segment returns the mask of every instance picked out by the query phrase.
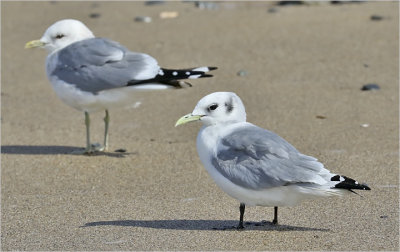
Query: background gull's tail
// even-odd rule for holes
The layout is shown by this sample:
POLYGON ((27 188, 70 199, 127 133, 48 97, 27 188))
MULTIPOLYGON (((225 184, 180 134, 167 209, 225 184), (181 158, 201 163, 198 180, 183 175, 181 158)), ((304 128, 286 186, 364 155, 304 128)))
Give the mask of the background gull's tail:
POLYGON ((217 67, 196 67, 198 68, 182 69, 169 69, 161 68, 158 73, 154 78, 145 80, 133 81, 129 82, 127 86, 142 85, 152 83, 159 83, 167 85, 178 88, 181 88, 183 83, 187 85, 187 86, 191 86, 191 84, 186 82, 179 81, 179 80, 190 79, 194 79, 214 76, 206 73, 217 69, 217 67))

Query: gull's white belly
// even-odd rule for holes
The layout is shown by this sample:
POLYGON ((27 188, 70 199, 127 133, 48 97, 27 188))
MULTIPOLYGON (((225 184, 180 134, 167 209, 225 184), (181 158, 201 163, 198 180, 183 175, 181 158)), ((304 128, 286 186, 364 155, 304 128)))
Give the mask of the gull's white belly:
POLYGON ((134 92, 135 88, 131 87, 125 87, 106 90, 100 92, 96 94, 80 90, 73 85, 63 82, 65 81, 60 80, 53 76, 49 79, 56 93, 61 100, 70 106, 78 110, 90 112, 96 112, 94 111, 109 109, 113 107, 125 106, 133 103, 137 100, 134 99, 134 92))
POLYGON ((204 158, 207 157, 201 157, 203 164, 210 175, 219 187, 226 193, 240 202, 252 206, 292 206, 297 204, 301 201, 312 197, 307 197, 306 189, 296 186, 284 186, 261 190, 254 190, 241 187, 233 183, 216 170, 211 163, 211 162, 204 158))
MULTIPOLYGON (((266 206, 292 206, 297 204, 304 200, 322 197, 339 195, 343 194, 345 190, 339 190, 327 188, 309 187, 302 185, 295 185, 282 186, 265 189, 255 190, 242 187, 232 182, 221 174, 213 165, 211 161, 211 157, 216 152, 215 147, 220 136, 213 134, 219 130, 207 130, 207 128, 202 128, 197 138, 197 148, 199 156, 203 164, 210 175, 219 187, 230 196, 247 205, 266 206)), ((229 134, 235 128, 224 128, 225 134, 229 134)))
POLYGON ((115 107, 127 106, 138 102, 138 91, 155 90, 161 90, 171 88, 171 86, 155 83, 149 83, 142 85, 128 86, 118 87, 101 91, 97 93, 93 93, 81 90, 72 83, 67 83, 56 76, 51 74, 57 64, 58 56, 54 53, 47 56, 46 66, 46 70, 48 78, 52 85, 56 93, 61 100, 70 106, 80 111, 95 112, 95 111, 109 109, 115 107))

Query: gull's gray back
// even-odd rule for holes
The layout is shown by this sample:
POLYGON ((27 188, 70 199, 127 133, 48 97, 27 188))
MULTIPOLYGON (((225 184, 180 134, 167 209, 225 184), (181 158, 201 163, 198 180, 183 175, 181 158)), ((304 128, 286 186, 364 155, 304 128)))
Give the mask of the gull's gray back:
POLYGON ((139 75, 146 71, 157 73, 159 68, 155 59, 148 55, 144 54, 131 52, 116 42, 102 38, 91 38, 74 43, 64 48, 49 57, 57 57, 57 64, 50 75, 54 75, 61 80, 74 85, 81 90, 96 93, 103 90, 110 89, 127 85, 128 81, 140 79, 139 75))
POLYGON ((270 131, 252 125, 241 128, 233 132, 219 141, 217 155, 212 157, 211 162, 220 173, 234 183, 243 187, 257 190, 297 183, 316 183, 321 182, 321 178, 318 174, 323 168, 322 164, 318 162, 315 158, 303 155, 281 137, 270 131))

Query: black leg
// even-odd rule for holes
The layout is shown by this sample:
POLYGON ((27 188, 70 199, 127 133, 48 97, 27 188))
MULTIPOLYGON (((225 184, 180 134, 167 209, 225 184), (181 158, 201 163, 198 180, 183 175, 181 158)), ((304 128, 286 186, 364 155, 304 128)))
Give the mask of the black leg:
POLYGON ((237 229, 244 229, 243 222, 243 218, 245 210, 245 205, 244 203, 240 203, 240 217, 239 226, 238 224, 237 229))
POLYGON ((272 224, 276 225, 277 223, 278 225, 278 208, 276 205, 274 208, 274 218, 272 222, 272 224))
POLYGON ((105 125, 104 142, 103 148, 105 152, 106 151, 108 147, 108 133, 110 118, 108 110, 106 108, 105 112, 105 116, 104 119, 105 125))

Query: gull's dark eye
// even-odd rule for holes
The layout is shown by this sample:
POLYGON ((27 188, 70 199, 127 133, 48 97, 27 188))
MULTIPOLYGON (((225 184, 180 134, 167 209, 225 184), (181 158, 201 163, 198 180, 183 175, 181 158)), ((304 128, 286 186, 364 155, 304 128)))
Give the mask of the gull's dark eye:
POLYGON ((218 104, 213 104, 208 107, 208 111, 212 111, 218 108, 218 104))
POLYGON ((57 34, 59 35, 56 35, 56 39, 60 39, 64 37, 66 35, 61 34, 57 34))

